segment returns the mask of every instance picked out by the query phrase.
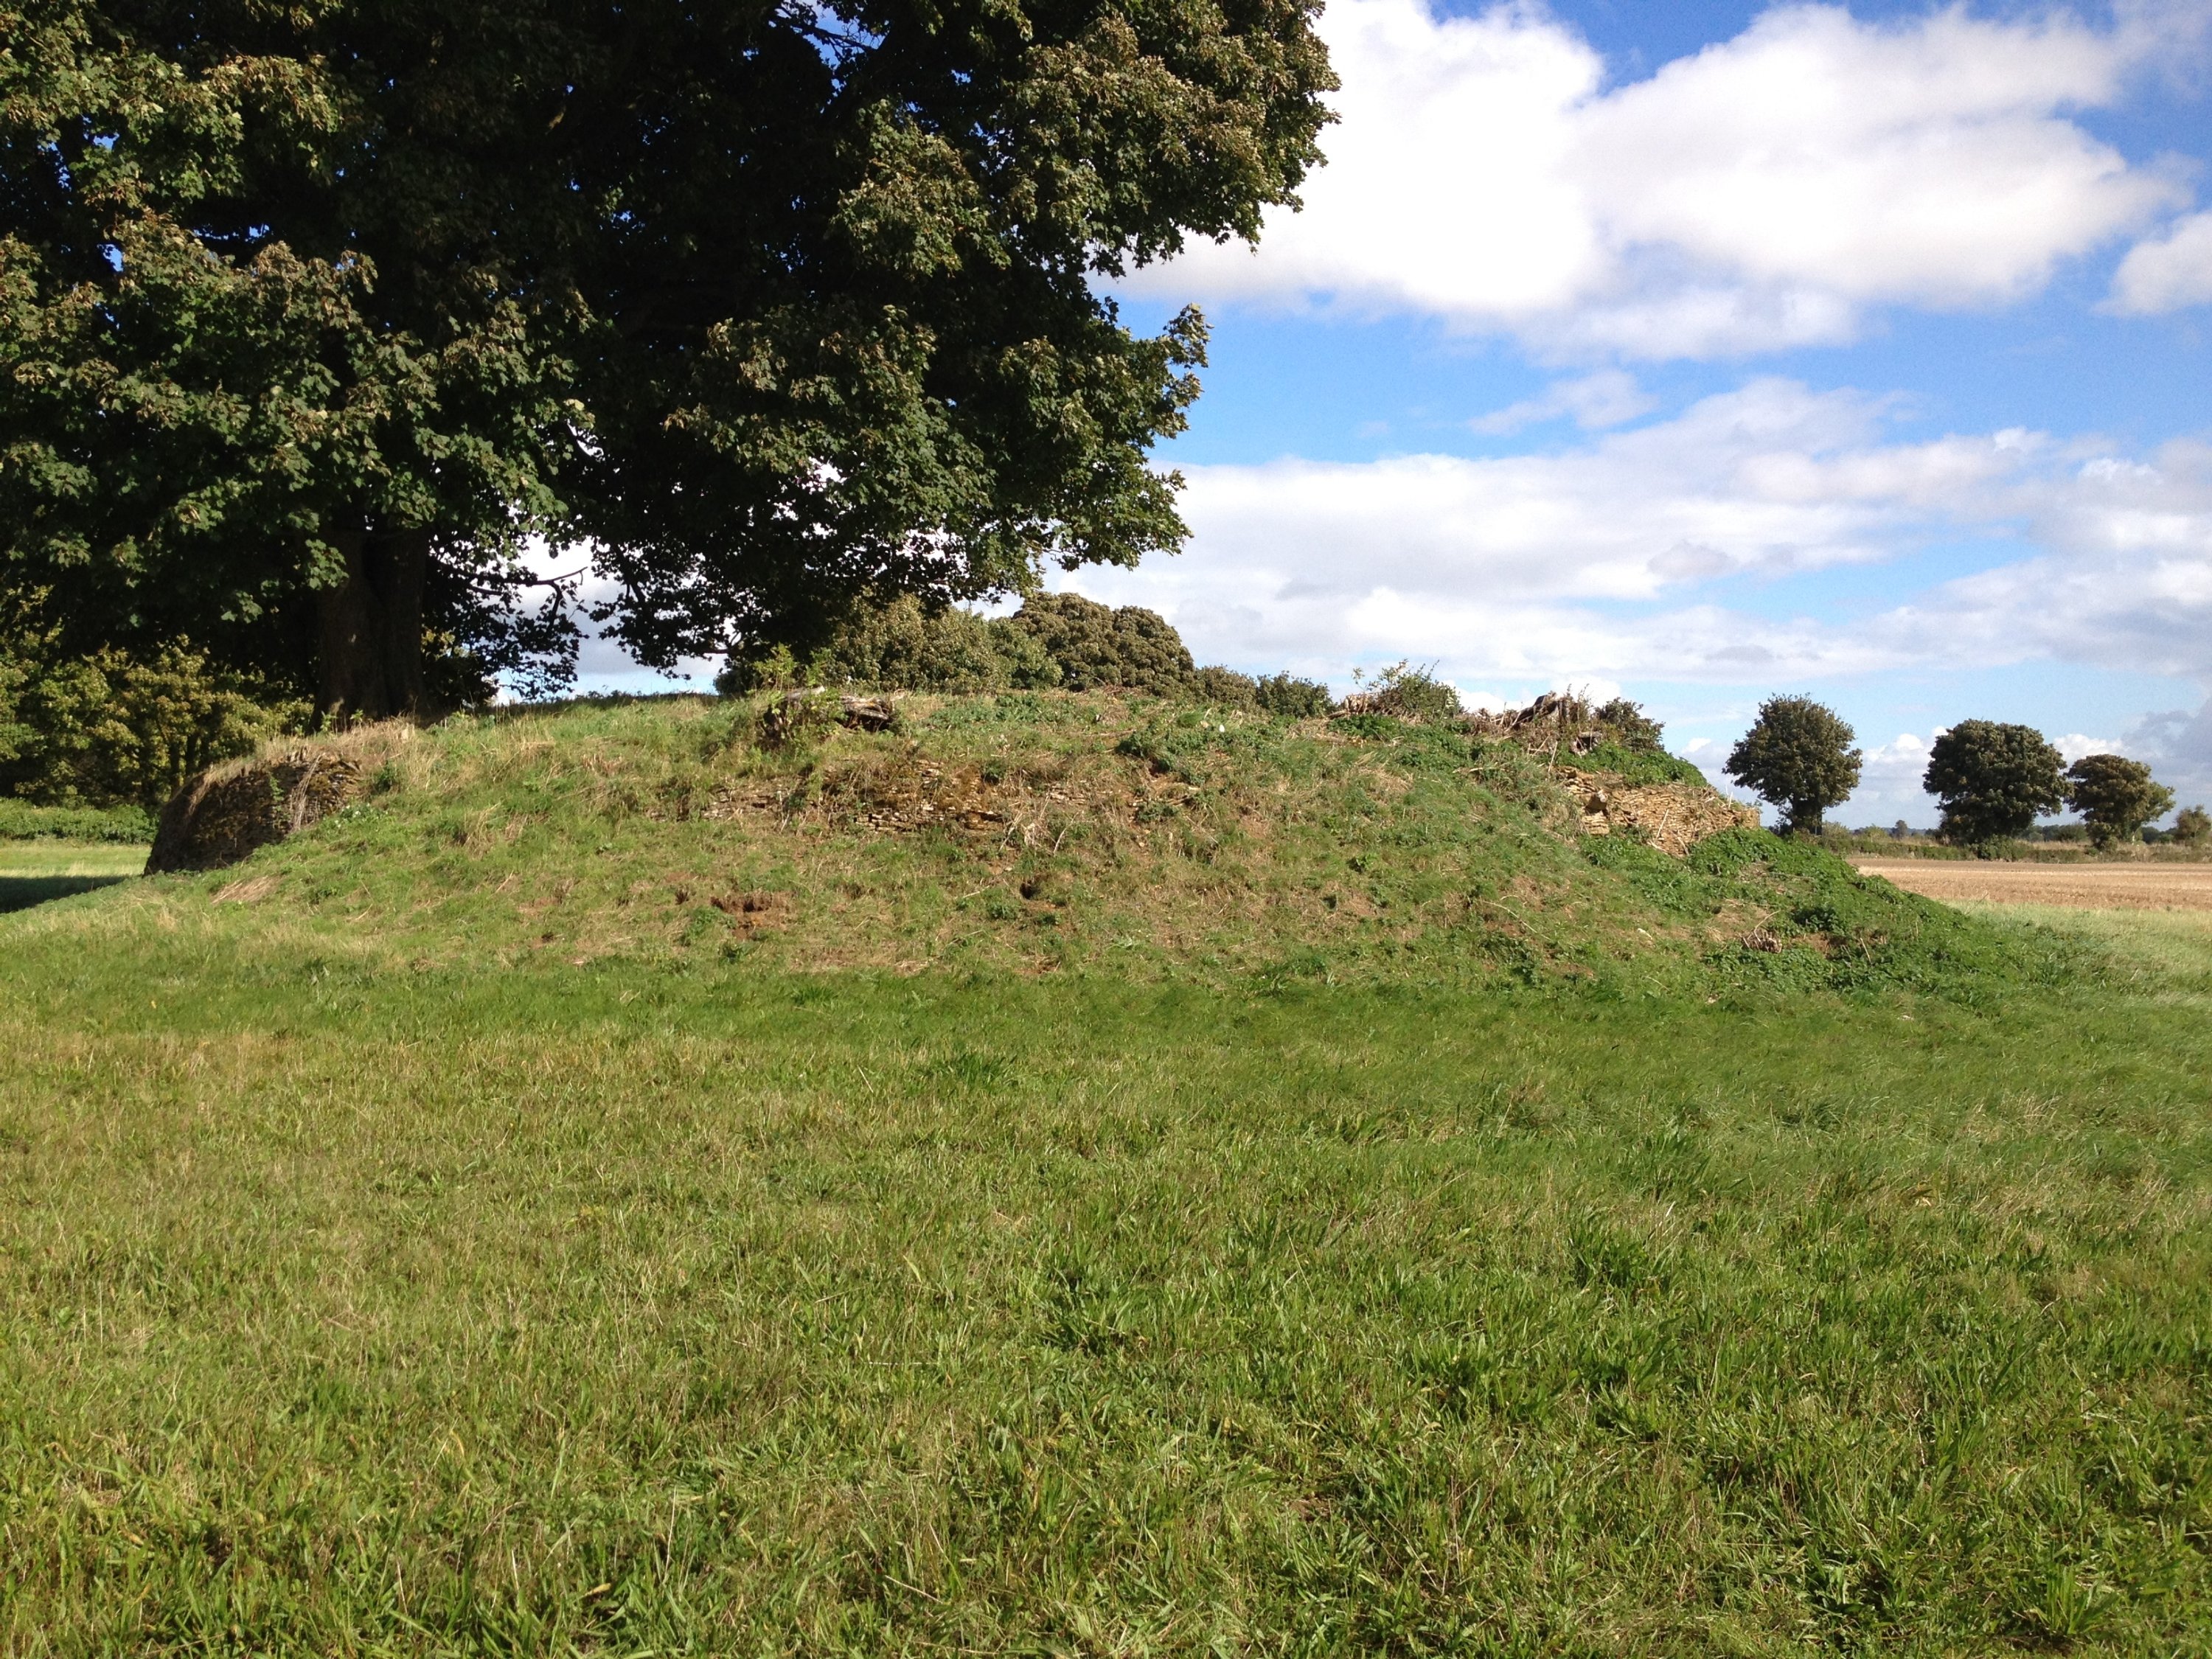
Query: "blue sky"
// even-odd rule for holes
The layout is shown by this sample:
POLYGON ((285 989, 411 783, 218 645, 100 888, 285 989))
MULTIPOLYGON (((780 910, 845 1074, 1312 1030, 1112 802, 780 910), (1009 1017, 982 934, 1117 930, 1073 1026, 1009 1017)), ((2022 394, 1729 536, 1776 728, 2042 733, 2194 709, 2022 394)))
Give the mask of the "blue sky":
POLYGON ((1065 585, 1167 613, 1204 659, 1348 680, 1352 669, 1413 655, 1478 697, 1517 699, 1561 684, 1624 690, 1668 720, 1670 742, 1715 766, 1767 694, 1809 691, 1853 720, 1870 759, 1853 820, 1933 819, 1917 779, 1934 732, 1970 716, 2029 721, 2075 752, 2112 747, 2147 758, 2194 799, 2212 788, 2212 3, 2090 8, 1584 3, 1441 10, 1413 0, 1335 0, 1322 23, 1346 86, 1303 215, 1273 218, 1258 252, 1206 247, 1122 285, 1129 319, 1146 325, 1195 300, 1213 324, 1212 358, 1189 433, 1162 452, 1189 480, 1190 548, 1136 573, 1078 572, 1065 585))
POLYGON ((1301 214, 1272 213, 1258 250, 1204 245, 1116 286, 1129 321, 1155 327, 1186 301, 1205 307, 1214 342, 1189 432, 1160 453, 1186 479, 1187 550, 1134 572, 1080 571, 1054 583, 1165 613, 1203 660, 1350 682, 1353 671, 1411 656, 1486 702, 1572 684, 1635 696, 1668 723, 1669 744, 1714 769, 1768 694, 1812 693, 1856 724, 1869 763, 1848 821, 1934 820, 1917 783, 1931 737, 1968 716, 2031 722, 2075 754, 2110 748, 2146 758, 2190 800, 2212 798, 2212 0, 2134 0, 2110 6, 1758 5, 1626 0, 1437 9, 1423 0, 1332 0, 1321 25, 1345 85, 1301 214))

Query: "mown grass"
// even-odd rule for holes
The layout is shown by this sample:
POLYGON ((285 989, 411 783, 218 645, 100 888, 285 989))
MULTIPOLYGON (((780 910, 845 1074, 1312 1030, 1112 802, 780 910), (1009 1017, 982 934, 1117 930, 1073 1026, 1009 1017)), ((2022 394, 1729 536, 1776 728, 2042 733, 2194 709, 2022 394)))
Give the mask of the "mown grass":
POLYGON ((148 847, 102 842, 78 842, 41 839, 18 841, 0 840, 0 914, 26 908, 125 880, 140 873, 146 863, 148 847))
MULTIPOLYGON (((1018 956, 907 975, 699 945, 518 951, 471 848, 422 826, 477 821, 424 769, 395 779, 379 811, 234 871, 69 899, 0 921, 0 1642, 28 1653, 2194 1653, 2211 1631, 2212 980, 2186 949, 1899 904, 1811 849, 1725 838, 1688 862, 1509 834, 1504 885, 1533 868, 1667 939, 1607 972, 1442 972, 1445 933, 1384 974, 1370 933, 1315 931, 1310 973, 1125 952, 1040 972, 1018 956), (332 849, 373 833, 395 864, 340 889, 332 849), (1737 943, 1752 898, 1782 950, 1737 943)), ((627 891, 657 818, 566 803, 486 849, 614 848, 571 896, 627 891)), ((819 860, 913 858, 929 880, 975 852, 807 825, 787 891, 835 894, 819 860)), ((1121 761, 1218 778, 1218 731, 1127 726, 1121 761)), ((744 857, 771 843, 759 825, 673 819, 744 857)), ((1437 868, 1419 814, 1363 833, 1407 832, 1408 884, 1437 868)), ((585 791, 556 762, 498 787, 585 791)), ((1529 907, 1528 929, 1563 960, 1556 908, 1529 907)), ((1454 922, 1471 955, 1501 931, 1454 922)), ((1092 904, 1121 902, 1103 858, 1092 904)))

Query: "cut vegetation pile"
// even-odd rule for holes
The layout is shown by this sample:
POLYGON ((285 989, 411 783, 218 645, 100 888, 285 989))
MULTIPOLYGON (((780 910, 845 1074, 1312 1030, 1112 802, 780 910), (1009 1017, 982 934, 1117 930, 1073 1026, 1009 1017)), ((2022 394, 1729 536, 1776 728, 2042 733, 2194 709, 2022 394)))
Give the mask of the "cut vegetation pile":
POLYGON ((255 927, 307 930, 349 951, 431 963, 742 960, 782 969, 1007 969, 1045 972, 1580 982, 1629 992, 1723 981, 1972 989, 1972 976, 2000 961, 2025 972, 2019 942, 1755 829, 1672 756, 1626 747, 1595 726, 1590 740, 1530 744, 1523 733, 1367 714, 1306 720, 1112 693, 1018 693, 885 700, 815 694, 590 703, 452 722, 407 741, 378 730, 233 766, 172 808, 160 863, 190 866, 216 842, 270 839, 295 818, 315 827, 221 872, 153 884, 119 902, 130 912, 206 918, 210 900, 256 908, 255 927))

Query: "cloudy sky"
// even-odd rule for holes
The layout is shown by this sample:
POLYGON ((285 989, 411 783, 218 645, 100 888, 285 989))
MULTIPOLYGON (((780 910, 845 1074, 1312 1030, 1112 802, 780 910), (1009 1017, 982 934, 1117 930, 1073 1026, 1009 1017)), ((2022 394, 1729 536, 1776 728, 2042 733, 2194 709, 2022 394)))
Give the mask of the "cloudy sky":
POLYGON ((1204 659, 1348 681, 1352 668, 1411 654, 1482 699, 1516 699, 1566 684, 1626 690, 1666 720, 1672 744, 1715 765, 1768 693, 1810 692, 1855 722, 1870 763, 1852 821, 1933 820, 1917 782, 1932 732, 1973 715, 2032 722, 2075 751, 2108 747, 2148 758, 2194 799, 2212 794, 2212 0, 2084 9, 1608 0, 1440 9, 1418 0, 1332 0, 1322 24, 1345 85, 1302 213, 1275 215, 1259 250, 1206 246, 1128 284, 1122 300, 1139 325, 1197 300, 1213 320, 1216 343, 1191 432, 1166 452, 1188 478, 1188 551, 1132 574, 1079 574, 1071 586, 1167 613, 1204 659))
POLYGON ((1162 453, 1187 478, 1188 551, 1133 573, 1080 573, 1058 585, 1164 612, 1204 660, 1350 682, 1352 669, 1412 656, 1488 702, 1568 685, 1627 692, 1667 722, 1670 745, 1716 769, 1766 694, 1809 692, 1855 723, 1869 763, 1848 821, 1934 820, 1917 781, 1930 736, 1968 716, 2031 722, 2074 753, 2111 748, 2148 759, 2191 799, 2212 798, 2212 0, 2130 0, 2110 5, 1743 4, 1726 0, 1603 0, 1440 8, 1422 0, 1331 0, 1322 26, 1344 84, 1302 212, 1272 215, 1261 247, 1202 246, 1119 290, 1129 321, 1144 328, 1195 300, 1213 323, 1212 358, 1190 432, 1162 453))

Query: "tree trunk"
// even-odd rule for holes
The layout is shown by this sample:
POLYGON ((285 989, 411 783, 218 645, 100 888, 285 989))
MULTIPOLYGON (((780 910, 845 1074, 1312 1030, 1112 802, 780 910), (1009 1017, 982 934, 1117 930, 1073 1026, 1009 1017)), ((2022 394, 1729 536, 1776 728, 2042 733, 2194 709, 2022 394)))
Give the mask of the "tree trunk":
POLYGON ((349 532, 332 538, 347 567, 343 581, 318 593, 321 711, 332 726, 428 714, 422 657, 422 605, 431 538, 428 529, 378 532, 349 532))

